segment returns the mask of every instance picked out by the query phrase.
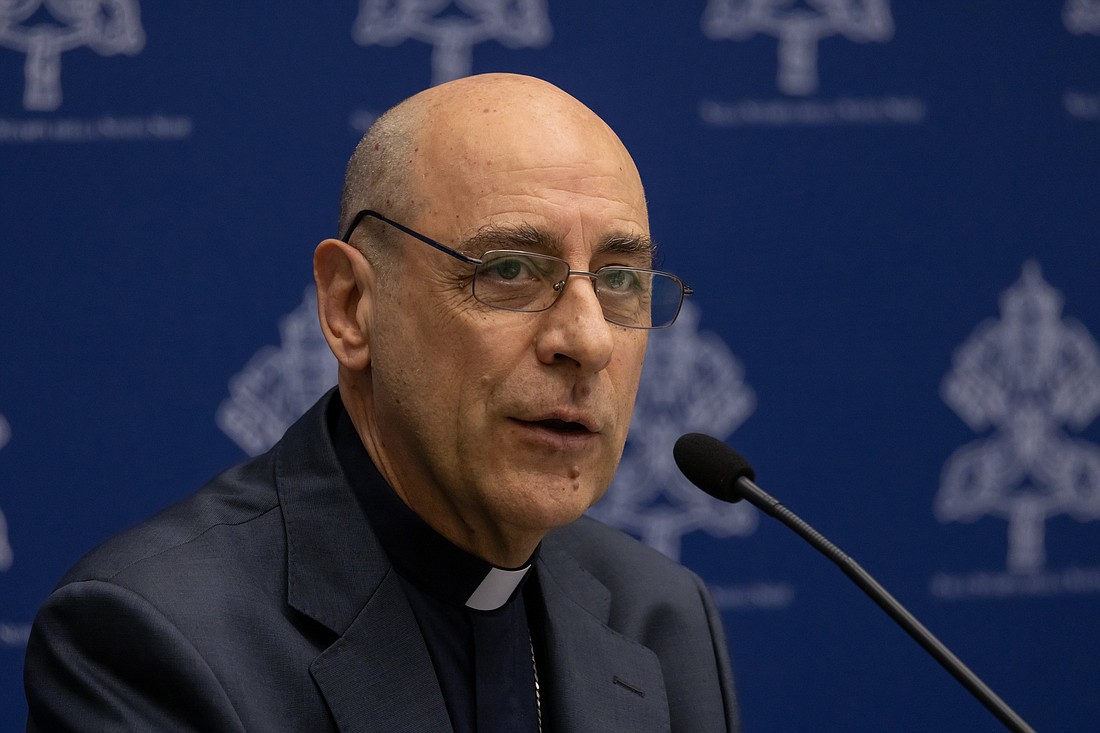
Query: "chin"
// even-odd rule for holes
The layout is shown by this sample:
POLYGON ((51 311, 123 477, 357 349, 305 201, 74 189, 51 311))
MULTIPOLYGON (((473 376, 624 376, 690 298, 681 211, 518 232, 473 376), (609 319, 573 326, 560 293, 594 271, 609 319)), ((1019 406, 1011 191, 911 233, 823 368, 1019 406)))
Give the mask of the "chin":
POLYGON ((543 480, 541 484, 542 490, 535 496, 528 495, 523 507, 517 507, 518 512, 523 515, 521 523, 533 529, 548 530, 569 524, 578 519, 603 495, 604 491, 557 476, 558 480, 551 482, 543 480))

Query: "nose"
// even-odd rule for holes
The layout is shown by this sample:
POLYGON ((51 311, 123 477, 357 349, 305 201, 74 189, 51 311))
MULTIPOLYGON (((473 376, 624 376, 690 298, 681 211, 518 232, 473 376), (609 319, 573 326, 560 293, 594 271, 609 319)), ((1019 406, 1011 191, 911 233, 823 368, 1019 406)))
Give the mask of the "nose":
POLYGON ((596 373, 607 367, 611 360, 614 347, 614 336, 613 329, 618 328, 604 319, 603 310, 597 298, 592 277, 586 273, 571 273, 563 285, 563 291, 554 306, 542 313, 543 319, 536 340, 536 350, 539 360, 548 365, 565 362, 574 363, 584 375, 596 373))

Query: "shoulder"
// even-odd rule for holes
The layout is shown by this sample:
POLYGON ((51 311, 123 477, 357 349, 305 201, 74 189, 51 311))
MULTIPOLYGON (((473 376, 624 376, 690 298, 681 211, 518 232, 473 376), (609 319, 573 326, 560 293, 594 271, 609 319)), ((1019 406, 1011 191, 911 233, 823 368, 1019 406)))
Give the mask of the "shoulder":
POLYGON ((332 400, 331 392, 298 420, 271 450, 233 466, 215 477, 196 492, 132 528, 108 540, 85 556, 63 579, 61 584, 84 580, 106 580, 120 582, 145 568, 152 572, 163 572, 165 567, 182 562, 201 562, 204 556, 219 558, 224 568, 245 563, 256 547, 270 555, 270 542, 285 544, 280 486, 293 488, 317 479, 319 473, 330 483, 339 483, 333 479, 335 457, 326 452, 325 414, 332 400))
POLYGON ((681 565, 625 533, 588 516, 583 516, 576 521, 551 532, 547 539, 551 546, 564 549, 577 558, 591 571, 601 572, 618 572, 625 566, 653 574, 689 577, 694 575, 681 565))
POLYGON ((549 553, 564 553, 616 595, 636 596, 640 599, 670 598, 693 599, 695 604, 705 590, 702 582, 695 573, 648 546, 621 531, 584 515, 575 522, 550 533, 544 542, 545 548, 549 553))
POLYGON ((545 538, 540 556, 546 567, 547 581, 543 586, 544 598, 566 596, 614 632, 651 650, 657 656, 664 676, 673 730, 738 730, 737 706, 722 620, 703 582, 695 573, 622 532, 584 516, 572 524, 553 531, 545 538))
POLYGON ((196 492, 137 525, 109 539, 84 556, 63 578, 60 585, 89 580, 123 581, 127 577, 135 579, 148 572, 153 582, 165 583, 165 567, 189 561, 196 562, 203 556, 220 557, 225 564, 235 562, 242 547, 241 539, 259 539, 267 534, 276 539, 281 533, 281 521, 278 516, 279 503, 274 481, 271 457, 266 455, 242 463, 217 476, 196 492), (235 552, 227 552, 230 546, 238 548, 235 552))

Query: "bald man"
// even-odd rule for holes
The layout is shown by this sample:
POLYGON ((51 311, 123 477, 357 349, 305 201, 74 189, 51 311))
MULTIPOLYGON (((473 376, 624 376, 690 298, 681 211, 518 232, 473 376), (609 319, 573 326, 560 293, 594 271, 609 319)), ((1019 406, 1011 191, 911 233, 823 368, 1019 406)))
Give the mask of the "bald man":
POLYGON ((702 582, 690 572, 621 534, 582 515, 607 489, 625 444, 649 331, 674 322, 686 290, 678 277, 655 270, 644 194, 637 170, 617 136, 593 112, 558 88, 533 78, 498 74, 461 79, 418 94, 383 115, 359 144, 347 168, 338 238, 321 241, 314 254, 320 325, 339 363, 338 386, 302 417, 270 452, 222 474, 190 498, 96 550, 68 574, 37 617, 27 651, 28 730, 98 730, 466 732, 705 732, 738 730, 737 711, 721 622, 702 582))

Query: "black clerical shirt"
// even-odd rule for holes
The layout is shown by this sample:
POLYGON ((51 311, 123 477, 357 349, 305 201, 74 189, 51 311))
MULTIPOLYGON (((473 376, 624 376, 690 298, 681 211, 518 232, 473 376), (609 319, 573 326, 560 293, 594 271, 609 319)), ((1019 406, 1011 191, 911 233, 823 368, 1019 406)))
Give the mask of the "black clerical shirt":
POLYGON ((428 650, 455 733, 534 733, 539 727, 536 691, 535 651, 526 607, 541 604, 531 562, 515 572, 501 569, 463 551, 431 528, 396 495, 375 468, 340 400, 333 400, 333 414, 329 416, 336 452, 349 481, 400 578, 428 650))

